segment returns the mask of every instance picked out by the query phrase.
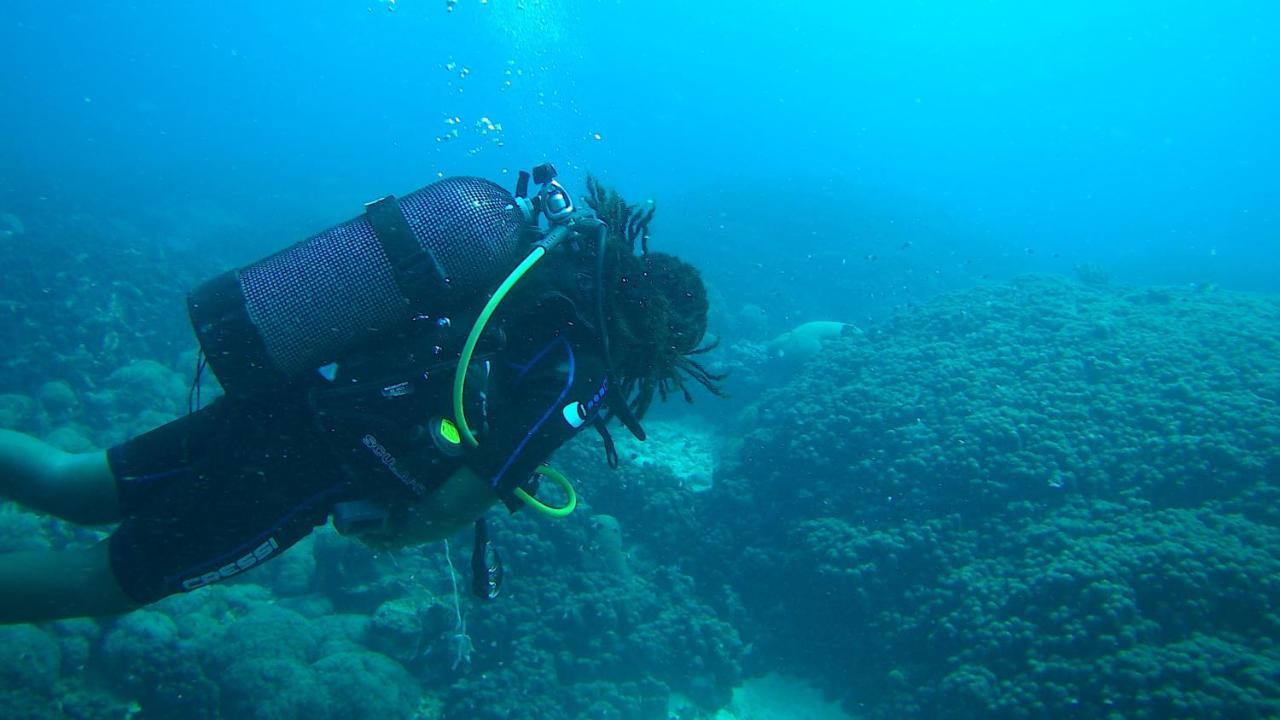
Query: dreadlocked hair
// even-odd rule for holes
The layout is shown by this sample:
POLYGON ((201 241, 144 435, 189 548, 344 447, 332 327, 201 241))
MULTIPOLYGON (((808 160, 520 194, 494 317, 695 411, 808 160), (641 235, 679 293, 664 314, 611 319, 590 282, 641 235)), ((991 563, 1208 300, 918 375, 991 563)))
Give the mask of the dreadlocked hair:
POLYGON ((704 343, 709 305, 706 290, 698 269, 671 254, 648 251, 649 229, 656 208, 651 201, 638 208, 628 203, 615 191, 588 174, 586 202, 609 228, 605 251, 608 282, 613 286, 613 311, 610 321, 610 334, 613 339, 621 391, 637 418, 642 418, 652 404, 655 395, 664 400, 678 391, 689 403, 693 401, 689 383, 690 379, 717 397, 726 396, 719 384, 727 375, 712 372, 696 358, 718 346, 718 338, 704 343))

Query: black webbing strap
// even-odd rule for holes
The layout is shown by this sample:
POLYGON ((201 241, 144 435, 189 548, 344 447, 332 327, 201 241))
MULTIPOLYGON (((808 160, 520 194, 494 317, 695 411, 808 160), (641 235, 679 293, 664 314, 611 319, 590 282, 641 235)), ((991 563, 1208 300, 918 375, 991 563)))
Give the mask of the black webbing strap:
POLYGON ((617 469, 619 462, 619 458, 613 438, 607 427, 606 421, 601 417, 597 417, 593 424, 594 428, 600 436, 604 445, 607 464, 612 469, 617 469))
POLYGON ((609 412, 620 420, 625 427, 640 441, 645 441, 648 436, 631 410, 626 399, 617 389, 615 385, 610 384, 606 392, 606 401, 609 412))
POLYGON ((394 195, 389 195, 366 206, 366 216, 391 265, 394 280, 402 296, 419 309, 428 308, 436 297, 448 287, 444 270, 433 253, 419 242, 394 195))

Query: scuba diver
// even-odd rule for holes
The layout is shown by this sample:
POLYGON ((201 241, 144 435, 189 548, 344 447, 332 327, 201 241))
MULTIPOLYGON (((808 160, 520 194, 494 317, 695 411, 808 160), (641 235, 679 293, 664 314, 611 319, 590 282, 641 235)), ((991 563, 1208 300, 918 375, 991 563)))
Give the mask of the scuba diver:
POLYGON ((443 539, 474 522, 473 589, 482 597, 496 596, 501 570, 487 544, 482 514, 500 500, 511 512, 526 506, 553 517, 571 513, 576 499, 570 482, 544 463, 556 448, 588 425, 600 433, 611 467, 617 459, 606 423, 615 417, 640 440, 646 436, 640 422, 654 399, 678 391, 690 400, 690 380, 719 395, 718 377, 700 364, 708 305, 699 271, 672 255, 647 251, 652 207, 636 209, 589 177, 586 207, 576 206, 548 163, 521 174, 514 194, 485 179, 448 177, 397 200, 393 195, 367 205, 365 213, 253 264, 217 276, 189 293, 188 310, 201 349, 187 415, 105 451, 70 455, 20 433, 0 430, 0 497, 79 524, 119 523, 109 538, 87 549, 0 554, 0 624, 119 613, 239 575, 277 556, 331 518, 337 530, 376 547, 398 547, 443 539), (200 408, 200 375, 206 366, 216 374, 225 394, 200 408), (539 495, 540 478, 560 488, 539 495), (530 178, 540 187, 530 198, 530 178))

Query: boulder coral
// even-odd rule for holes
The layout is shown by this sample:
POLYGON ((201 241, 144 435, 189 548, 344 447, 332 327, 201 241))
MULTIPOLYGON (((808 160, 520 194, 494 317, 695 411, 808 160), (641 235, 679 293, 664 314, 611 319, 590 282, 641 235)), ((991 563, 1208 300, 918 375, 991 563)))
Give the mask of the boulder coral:
POLYGON ((731 544, 706 546, 703 562, 734 547, 747 547, 721 576, 736 589, 753 617, 771 621, 751 637, 774 662, 799 663, 867 717, 1113 717, 1268 716, 1280 713, 1280 652, 1276 647, 1280 550, 1280 302, 1273 298, 1193 289, 1139 289, 1032 276, 939 298, 854 341, 832 345, 787 386, 767 395, 709 497, 723 509, 731 544))

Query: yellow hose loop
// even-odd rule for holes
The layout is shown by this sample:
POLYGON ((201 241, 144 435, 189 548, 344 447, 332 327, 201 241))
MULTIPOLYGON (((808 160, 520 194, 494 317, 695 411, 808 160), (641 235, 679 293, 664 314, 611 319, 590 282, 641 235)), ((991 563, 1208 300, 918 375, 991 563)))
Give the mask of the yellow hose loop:
POLYGON ((539 466, 534 472, 555 482, 566 495, 566 501, 563 506, 555 507, 547 505, 518 486, 514 491, 515 495, 531 508, 546 516, 554 518, 564 518, 571 514, 576 508, 577 497, 574 488, 567 478, 560 472, 548 466, 539 466))

